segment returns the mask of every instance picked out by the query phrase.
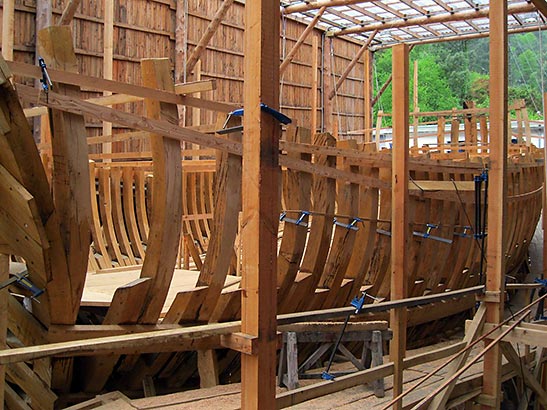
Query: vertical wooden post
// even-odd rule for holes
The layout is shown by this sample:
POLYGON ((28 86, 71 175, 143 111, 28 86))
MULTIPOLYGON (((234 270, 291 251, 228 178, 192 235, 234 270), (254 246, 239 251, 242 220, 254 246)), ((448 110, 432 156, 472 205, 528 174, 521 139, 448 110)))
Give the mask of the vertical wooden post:
MULTIPOLYGON (((507 51, 507 3, 503 0, 493 0, 490 4, 490 83, 489 87, 490 97, 490 163, 489 182, 488 237, 486 276, 486 291, 498 296, 497 300, 486 302, 486 322, 494 325, 500 323, 503 318, 503 305, 505 261, 504 253, 505 241, 504 225, 506 210, 507 183, 506 179, 508 120, 507 107, 508 92, 507 85, 508 72, 507 51)), ((483 394, 493 400, 487 400, 495 405, 482 405, 482 409, 499 408, 501 391, 501 352, 499 344, 484 355, 483 394)))
POLYGON ((364 115, 364 143, 372 142, 372 120, 373 122, 372 113, 372 100, 373 96, 372 94, 373 90, 372 75, 372 63, 373 55, 371 51, 367 50, 364 54, 363 60, 364 66, 364 115))
POLYGON ((333 101, 328 98, 329 94, 333 89, 332 69, 333 71, 332 63, 334 58, 331 54, 332 50, 332 44, 333 38, 330 36, 325 36, 323 44, 323 87, 322 94, 323 116, 323 125, 322 132, 330 132, 334 134, 338 127, 334 127, 333 113, 332 108, 333 101))
MULTIPOLYGON (((544 167, 544 179, 543 200, 542 217, 543 239, 543 259, 542 272, 545 278, 547 275, 547 210, 547 189, 545 188, 547 185, 547 167, 544 167)), ((545 125, 547 118, 547 93, 543 93, 543 103, 544 131, 543 146, 544 154, 544 163, 547 164, 547 144, 547 133, 545 130, 545 125)))
POLYGON ((4 0, 3 3, 2 31, 2 54, 5 60, 13 61, 14 31, 14 20, 15 4, 15 0, 4 0))
MULTIPOLYGON (((175 33, 175 75, 174 73, 175 83, 182 83, 186 82, 186 70, 187 50, 188 16, 187 12, 188 4, 188 0, 176 0, 175 33)), ((178 105, 179 125, 183 127, 185 126, 185 121, 186 107, 182 105, 178 105)), ((186 143, 183 143, 183 147, 186 147, 186 143)))
MULTIPOLYGON (((104 42, 103 47, 103 78, 110 80, 113 80, 113 49, 114 35, 113 31, 114 9, 114 4, 113 0, 104 0, 104 16, 103 39, 104 42)), ((112 123, 108 122, 103 122, 103 136, 112 135, 112 123)), ((112 153, 112 142, 104 142, 102 145, 102 152, 108 154, 112 153)), ((105 91, 103 95, 112 95, 112 92, 105 91)), ((104 162, 111 162, 111 158, 106 158, 104 162)))
MULTIPOLYGON (((393 47, 393 140, 392 185, 393 198, 392 203, 392 235, 391 278, 391 300, 402 299, 406 297, 407 291, 407 253, 409 238, 408 211, 408 184, 409 176, 408 167, 409 145, 409 72, 408 45, 401 44, 393 47)), ((390 310, 390 326, 394 332, 390 347, 390 359, 394 364, 393 396, 397 396, 402 393, 403 381, 403 360, 406 350, 406 335, 407 317, 405 308, 390 310)), ((402 400, 400 400, 392 407, 396 410, 402 409, 402 400)))
POLYGON ((276 350, 276 319, 277 239, 280 202, 278 153, 279 147, 280 125, 273 117, 260 109, 260 102, 274 109, 279 108, 279 28, 280 14, 279 3, 266 0, 246 2, 245 11, 244 119, 243 154, 243 193, 242 238, 243 247, 242 308, 242 332, 257 337, 257 353, 252 355, 242 354, 242 389, 241 404, 243 410, 252 409, 270 410, 276 409, 275 392, 276 350))
POLYGON ((418 62, 419 61, 415 60, 413 70, 413 129, 413 146, 416 147, 418 146, 418 126, 419 118, 417 114, 420 110, 418 100, 418 62))
MULTIPOLYGON (((0 289, 0 350, 7 348, 6 339, 7 337, 8 293, 8 288, 0 289)), ((0 254, 0 282, 7 280, 9 276, 9 259, 8 255, 0 254)), ((5 366, 0 364, 0 410, 4 410, 5 372, 5 366)))
POLYGON ((319 83, 318 61, 319 55, 319 38, 317 34, 312 35, 312 83, 311 106, 311 126, 312 134, 317 132, 318 97, 319 97, 318 89, 319 83))

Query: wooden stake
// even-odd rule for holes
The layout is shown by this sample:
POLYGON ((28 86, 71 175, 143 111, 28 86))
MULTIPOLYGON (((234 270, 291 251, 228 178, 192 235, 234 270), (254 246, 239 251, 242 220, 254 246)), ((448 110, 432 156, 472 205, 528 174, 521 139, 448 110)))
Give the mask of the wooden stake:
POLYGON ((275 392, 276 350, 276 313, 277 239, 280 202, 279 191, 280 168, 278 163, 280 124, 271 116, 261 111, 259 103, 264 103, 274 109, 279 108, 279 4, 268 0, 258 0, 245 3, 245 64, 244 101, 243 186, 243 197, 242 236, 243 246, 242 310, 242 332, 257 338, 257 353, 252 355, 242 354, 242 392, 241 401, 242 409, 256 409, 267 410, 276 409, 275 392))
POLYGON ((326 9, 326 5, 317 12, 313 19, 302 33, 294 46, 291 50, 287 55, 281 65, 279 70, 281 76, 284 72, 293 59, 299 49, 304 42, 312 31, 315 26, 323 14, 326 9))
POLYGON ((311 126, 312 134, 317 133, 317 125, 318 103, 319 93, 318 89, 319 83, 319 69, 318 65, 319 51, 319 38, 316 33, 312 38, 312 82, 311 105, 311 126))
POLYGON ((334 88, 329 95, 329 99, 334 98, 336 92, 340 87, 347 77, 353 68, 358 62, 361 57, 368 49, 371 43, 375 36, 378 32, 378 29, 369 36, 367 40, 356 54, 338 80, 334 86, 334 88))
MULTIPOLYGON (((0 350, 7 348, 6 340, 7 334, 8 316, 8 290, 7 287, 3 289, 0 289, 0 350)), ((0 254, 0 283, 9 279, 9 255, 0 254)), ((5 371, 6 366, 0 364, 0 410, 4 410, 5 371)))
POLYGON ((322 100, 323 112, 323 124, 322 131, 334 133, 338 126, 334 127, 332 104, 328 97, 333 89, 333 84, 332 73, 333 57, 331 54, 333 38, 325 36, 323 44, 323 74, 322 72, 323 80, 322 100))
POLYGON ((64 9, 61 17, 58 23, 58 25, 69 25, 72 21, 76 12, 77 9, 81 1, 82 0, 69 0, 68 4, 66 5, 64 9))
POLYGON ((189 58, 186 64, 186 75, 189 75, 192 71, 195 65, 200 58, 203 52, 207 46, 210 40, 215 33, 232 4, 233 4, 234 0, 224 0, 222 4, 213 18, 207 27, 205 32, 199 41, 189 58))
MULTIPOLYGON (((507 124, 508 94, 507 83, 508 73, 507 50, 507 2, 503 0, 494 0, 490 4, 490 144, 489 199, 488 220, 488 245, 486 257, 487 262, 486 271, 486 291, 498 296, 498 300, 491 302, 485 302, 487 308, 486 323, 497 324, 503 320, 503 305, 505 262, 505 222, 507 203, 507 181, 506 177, 507 159, 507 124)), ((501 350, 499 345, 494 347, 485 354, 484 361, 483 394, 493 399, 493 406, 483 404, 482 409, 500 408, 501 386, 501 350)))
MULTIPOLYGON (((409 46, 400 44, 393 47, 393 154, 392 189, 393 193, 392 210, 392 243, 391 278, 391 300, 406 298, 407 288, 407 251, 409 247, 408 203, 408 183, 409 177, 408 166, 409 144, 409 95, 408 91, 409 83, 409 46)), ((403 390, 403 361, 406 351, 406 339, 407 315, 405 309, 393 309, 390 313, 390 326, 394 332, 390 347, 390 358, 394 365, 393 395, 397 397, 403 390)), ((402 410, 402 401, 394 403, 394 410, 402 410)))
POLYGON ((368 51, 364 53, 364 91, 363 89, 364 97, 364 130, 365 128, 364 142, 372 142, 372 125, 373 117, 372 106, 372 94, 373 90, 372 77, 372 64, 373 56, 372 52, 368 51))
POLYGON ((12 61, 13 59, 14 33, 14 24, 15 2, 14 0, 5 0, 3 3, 2 30, 2 54, 4 59, 12 61))
MULTIPOLYGON (((109 80, 113 80, 113 44, 114 28, 113 24, 114 16, 114 4, 113 0, 104 0, 104 17, 103 38, 104 43, 103 45, 104 49, 103 58, 103 78, 109 80)), ((103 135, 112 135, 112 122, 103 122, 103 135)), ((104 142, 102 145, 102 152, 108 154, 112 153, 112 142, 104 142)), ((106 96, 112 95, 110 91, 106 91, 102 94, 106 96)), ((104 162, 111 162, 111 159, 105 157, 104 162)))
MULTIPOLYGON (((547 210, 547 189, 544 188, 543 193, 542 221, 543 233, 543 260, 542 271, 545 278, 547 275, 547 210)), ((547 118, 547 93, 543 93, 543 111, 544 122, 547 118)), ((544 154, 544 161, 547 161, 547 137, 544 136, 543 144, 544 154)), ((544 187, 547 186, 547 167, 544 167, 544 187)))

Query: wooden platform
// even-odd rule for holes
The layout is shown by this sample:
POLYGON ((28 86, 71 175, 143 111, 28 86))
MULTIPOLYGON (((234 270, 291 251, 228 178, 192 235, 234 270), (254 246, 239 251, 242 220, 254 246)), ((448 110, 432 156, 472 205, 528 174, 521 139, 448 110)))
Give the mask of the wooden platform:
MULTIPOLYGON (((94 307, 109 307, 113 299, 115 291, 119 288, 129 284, 140 278, 142 266, 131 267, 116 268, 98 273, 88 273, 85 283, 82 299, 81 306, 94 307)), ((162 309, 162 316, 167 313, 178 293, 188 291, 195 289, 200 272, 181 269, 175 269, 174 273, 164 305, 162 309)), ((224 289, 238 289, 241 277, 227 275, 225 279, 224 289)))

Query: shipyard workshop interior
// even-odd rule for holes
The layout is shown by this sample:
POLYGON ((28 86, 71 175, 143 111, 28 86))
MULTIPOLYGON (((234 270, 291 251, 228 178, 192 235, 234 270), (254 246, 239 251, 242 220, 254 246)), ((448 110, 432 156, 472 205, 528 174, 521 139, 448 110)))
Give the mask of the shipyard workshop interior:
POLYGON ((547 0, 2 0, 0 75, 0 410, 305 409, 459 409, 547 410, 547 220, 541 216, 547 202, 544 75, 547 52, 547 0))

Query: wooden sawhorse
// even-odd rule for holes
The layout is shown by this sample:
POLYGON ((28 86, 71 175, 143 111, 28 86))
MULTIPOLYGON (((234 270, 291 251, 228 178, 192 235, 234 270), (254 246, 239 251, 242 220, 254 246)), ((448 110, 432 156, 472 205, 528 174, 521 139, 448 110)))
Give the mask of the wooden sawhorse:
MULTIPOLYGON (((286 386, 289 390, 297 388, 299 379, 310 378, 321 378, 321 373, 305 373, 310 369, 334 346, 342 330, 343 322, 311 322, 284 326, 279 329, 283 334, 283 342, 279 361, 278 376, 278 386, 286 386), (320 343, 319 347, 298 366, 298 343, 320 343)), ((357 370, 362 370, 383 364, 383 342, 391 339, 392 333, 386 321, 374 321, 370 322, 349 322, 338 348, 338 352, 354 365, 357 370), (343 345, 347 342, 364 342, 360 360, 356 358, 350 350, 343 345)), ((384 397, 384 381, 383 377, 371 383, 376 397, 384 397)), ((330 372, 334 377, 354 372, 346 371, 330 372)))

